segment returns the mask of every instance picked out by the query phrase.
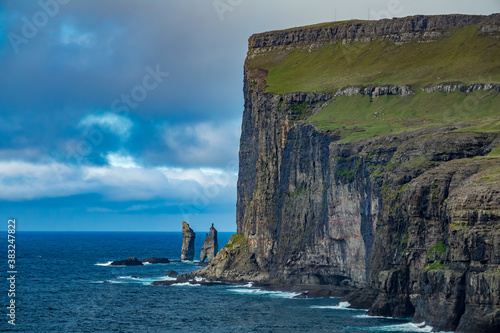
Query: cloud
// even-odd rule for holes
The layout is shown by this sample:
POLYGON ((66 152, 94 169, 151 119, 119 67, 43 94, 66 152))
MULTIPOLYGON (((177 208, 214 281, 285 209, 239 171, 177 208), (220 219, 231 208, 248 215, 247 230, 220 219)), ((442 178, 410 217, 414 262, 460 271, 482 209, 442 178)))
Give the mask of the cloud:
POLYGON ((55 162, 41 165, 22 161, 0 161, 0 200, 13 201, 33 200, 43 198, 56 198, 87 194, 98 193, 104 201, 138 201, 163 200, 190 205, 195 197, 201 194, 207 200, 215 204, 222 202, 231 202, 235 200, 234 191, 236 180, 234 169, 205 169, 157 168, 144 168, 136 167, 129 157, 113 156, 117 161, 114 166, 83 166, 67 165, 55 162))
MULTIPOLYGON (((356 18, 365 19, 372 13, 385 13, 394 2, 383 0, 361 0, 356 2, 281 0, 223 1, 232 7, 220 17, 212 1, 193 0, 175 1, 151 0, 146 3, 134 0, 72 1, 60 6, 58 12, 15 50, 8 36, 12 32, 22 37, 26 20, 32 21, 34 14, 41 11, 40 1, 3 0, 0 4, 0 57, 3 66, 0 78, 0 199, 23 211, 32 209, 34 218, 44 230, 44 223, 57 230, 56 212, 63 211, 76 221, 98 228, 85 214, 104 214, 150 212, 152 216, 173 213, 181 205, 195 210, 220 209, 222 215, 234 211, 236 196, 236 171, 243 106, 243 67, 250 35, 260 32, 328 21, 356 18), (157 69, 171 74, 144 95, 143 89, 148 68, 157 69), (126 95, 135 96, 133 107, 122 101, 126 95), (115 112, 116 106, 130 108, 127 114, 115 112)), ((399 16, 419 14, 463 13, 488 14, 498 10, 498 0, 477 2, 449 0, 445 1, 401 1, 395 13, 399 16)), ((113 222, 107 216, 98 222, 109 227, 113 222)), ((128 222, 132 229, 135 217, 128 222)))
POLYGON ((237 161, 239 145, 240 129, 240 121, 233 121, 231 122, 218 122, 220 123, 206 122, 174 125, 164 124, 158 128, 158 145, 151 147, 146 147, 143 154, 146 161, 157 165, 165 164, 173 166, 192 167, 208 167, 223 168, 229 163, 233 163, 237 161))
POLYGON ((104 130, 108 130, 123 139, 127 139, 129 137, 131 128, 133 124, 131 120, 123 116, 108 112, 100 115, 92 114, 86 116, 79 122, 78 127, 81 128, 87 128, 97 125, 104 130))
POLYGON ((127 168, 139 168, 132 156, 125 156, 121 154, 119 154, 109 153, 106 157, 108 162, 110 166, 116 167, 127 168))

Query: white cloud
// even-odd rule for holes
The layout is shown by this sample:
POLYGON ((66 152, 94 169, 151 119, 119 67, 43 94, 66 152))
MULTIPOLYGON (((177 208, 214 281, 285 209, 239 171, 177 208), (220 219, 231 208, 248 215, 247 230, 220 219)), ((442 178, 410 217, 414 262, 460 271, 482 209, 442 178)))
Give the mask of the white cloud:
POLYGON ((163 136, 165 144, 172 150, 177 153, 176 160, 184 164, 193 165, 220 165, 223 160, 225 164, 232 162, 236 163, 238 145, 240 134, 240 127, 239 122, 228 122, 217 124, 207 122, 193 125, 170 127, 165 128, 163 136))
POLYGON ((108 153, 106 157, 109 164, 114 167, 129 168, 139 168, 133 157, 127 155, 127 156, 120 154, 112 153, 108 153))
POLYGON ((98 125, 101 129, 106 131, 110 131, 118 136, 123 139, 127 139, 129 137, 131 128, 133 124, 131 120, 125 117, 112 113, 107 113, 98 115, 94 114, 85 116, 78 124, 79 127, 89 127, 94 125, 98 125))
MULTIPOLYGON (((225 202, 236 199, 234 195, 237 178, 233 171, 168 168, 143 168, 136 165, 132 167, 114 166, 76 166, 63 164, 55 162, 41 164, 19 161, 0 161, 0 200, 10 200, 14 201, 64 197, 73 195, 97 193, 101 194, 106 201, 126 201, 130 200, 143 201, 158 199, 173 200, 190 204, 195 196, 201 193, 207 193, 205 199, 212 203, 225 202)), ((134 164, 127 157, 124 163, 128 166, 134 164)), ((134 207, 130 210, 137 210, 141 207, 134 207)))

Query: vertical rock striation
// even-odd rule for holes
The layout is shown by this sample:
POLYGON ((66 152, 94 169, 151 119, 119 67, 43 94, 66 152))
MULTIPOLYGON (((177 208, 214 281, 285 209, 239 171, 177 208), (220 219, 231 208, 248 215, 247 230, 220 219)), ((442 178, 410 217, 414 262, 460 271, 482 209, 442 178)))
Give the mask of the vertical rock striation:
POLYGON ((208 261, 212 261, 213 259, 216 255, 218 251, 218 240, 217 231, 214 227, 213 222, 212 225, 210 229, 209 234, 207 234, 200 254, 200 262, 204 262, 206 258, 208 261))
POLYGON ((185 260, 192 261, 194 258, 194 253, 195 233, 189 226, 189 224, 183 221, 182 224, 183 239, 181 256, 181 260, 185 260))
MULTIPOLYGON (((414 316, 415 322, 425 322, 439 330, 456 330, 460 332, 497 332, 500 325, 500 157, 486 156, 500 146, 500 131, 455 131, 459 126, 435 126, 359 140, 340 141, 336 132, 319 129, 306 120, 335 98, 334 93, 302 92, 275 94, 266 92, 266 70, 249 66, 248 59, 268 51, 276 58, 276 48, 342 39, 381 35, 405 42, 445 35, 450 28, 476 24, 480 32, 500 32, 500 14, 487 17, 454 15, 430 17, 424 16, 365 23, 358 22, 253 35, 249 42, 250 49, 245 67, 244 89, 245 105, 240 146, 237 209, 237 235, 199 275, 214 279, 261 281, 286 285, 352 285, 377 294, 369 314, 396 317, 414 316)), ((413 95, 408 87, 370 87, 370 91, 388 91, 373 97, 390 94, 413 95)), ((346 92, 341 98, 351 98, 346 92)))

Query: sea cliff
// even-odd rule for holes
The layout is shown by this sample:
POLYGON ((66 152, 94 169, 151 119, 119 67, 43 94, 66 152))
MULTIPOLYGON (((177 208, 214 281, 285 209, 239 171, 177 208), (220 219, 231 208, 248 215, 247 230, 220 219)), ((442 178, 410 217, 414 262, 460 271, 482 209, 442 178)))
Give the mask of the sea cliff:
POLYGON ((500 323, 500 14, 487 16, 450 15, 440 16, 417 16, 391 20, 338 22, 259 34, 250 37, 244 82, 245 105, 241 135, 237 209, 237 233, 207 267, 195 274, 211 279, 256 281, 284 285, 349 285, 360 289, 350 300, 355 305, 360 292, 371 296, 369 314, 397 317, 413 316, 415 322, 425 322, 436 329, 463 332, 497 332, 500 323))

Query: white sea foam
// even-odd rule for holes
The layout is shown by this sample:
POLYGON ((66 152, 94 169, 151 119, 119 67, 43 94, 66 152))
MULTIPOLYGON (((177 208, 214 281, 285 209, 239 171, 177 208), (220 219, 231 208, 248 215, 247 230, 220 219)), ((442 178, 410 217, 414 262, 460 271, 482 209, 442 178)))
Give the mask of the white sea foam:
POLYGON ((106 263, 97 263, 94 265, 101 266, 110 266, 112 262, 113 261, 110 261, 106 263))
POLYGON ((409 323, 390 325, 375 327, 373 327, 367 328, 373 331, 390 332, 396 331, 411 332, 432 332, 433 328, 431 326, 427 325, 426 325, 424 321, 423 323, 409 323))
POLYGON ((185 283, 179 283, 173 284, 170 286, 202 286, 199 284, 192 284, 188 282, 183 282, 185 283))
POLYGON ((252 288, 253 286, 253 282, 250 282, 244 285, 238 285, 232 287, 236 288, 252 288))
POLYGON ((350 305, 352 305, 348 302, 340 302, 336 305, 328 306, 322 306, 314 305, 310 306, 310 308, 327 309, 332 309, 349 310, 353 310, 360 311, 359 309, 349 308, 350 305))
POLYGON ((299 293, 292 292, 274 291, 270 291, 259 289, 251 289, 241 288, 239 289, 228 289, 231 291, 243 294, 258 294, 267 295, 272 297, 287 298, 293 298, 301 294, 299 293))
POLYGON ((172 281, 177 279, 169 277, 168 276, 154 277, 150 277, 142 278, 130 276, 121 276, 117 278, 120 279, 125 280, 124 283, 139 283, 143 284, 148 285, 154 282, 155 281, 172 281))
POLYGON ((201 282, 206 280, 205 279, 201 277, 196 277, 193 279, 197 282, 201 282))
POLYGON ((362 315, 357 315, 353 316, 356 318, 373 319, 385 319, 402 320, 409 320, 407 319, 391 317, 377 316, 373 316, 365 314, 360 314, 362 315))

